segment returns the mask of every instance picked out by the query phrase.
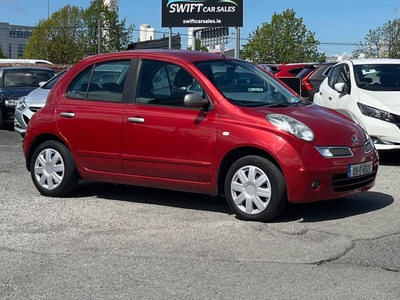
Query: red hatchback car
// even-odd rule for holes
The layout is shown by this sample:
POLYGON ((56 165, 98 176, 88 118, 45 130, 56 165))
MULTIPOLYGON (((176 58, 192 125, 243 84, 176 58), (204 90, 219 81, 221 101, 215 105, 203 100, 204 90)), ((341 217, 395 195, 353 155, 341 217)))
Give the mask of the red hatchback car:
POLYGON ((239 219, 266 222, 281 213, 287 202, 308 202, 339 198, 366 191, 374 185, 378 167, 378 155, 367 133, 351 119, 335 111, 312 104, 308 105, 274 78, 249 62, 216 54, 181 50, 135 50, 88 57, 71 67, 55 85, 49 94, 46 105, 34 115, 29 124, 23 143, 24 156, 34 184, 42 195, 58 197, 72 192, 80 180, 91 180, 225 196, 229 206, 239 219))

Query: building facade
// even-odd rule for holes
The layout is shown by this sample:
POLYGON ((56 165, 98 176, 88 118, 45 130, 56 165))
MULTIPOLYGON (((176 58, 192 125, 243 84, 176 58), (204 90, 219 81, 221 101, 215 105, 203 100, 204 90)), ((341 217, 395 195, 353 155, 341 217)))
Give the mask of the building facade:
POLYGON ((9 24, 11 23, 0 22, 0 44, 5 58, 11 58, 15 59, 22 58, 28 39, 32 34, 34 27, 30 26, 18 25, 9 24))

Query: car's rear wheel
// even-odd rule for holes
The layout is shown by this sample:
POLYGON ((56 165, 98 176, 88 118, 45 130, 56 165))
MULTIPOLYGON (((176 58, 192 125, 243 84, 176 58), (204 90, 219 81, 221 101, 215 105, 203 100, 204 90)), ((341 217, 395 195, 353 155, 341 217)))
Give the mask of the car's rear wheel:
POLYGON ((236 161, 230 168, 225 179, 225 196, 229 206, 239 219, 251 221, 267 221, 272 219, 279 215, 285 207, 287 202, 286 191, 286 184, 282 173, 272 162, 262 157, 250 155, 242 158, 236 161))
POLYGON ((66 146, 56 141, 46 141, 39 146, 35 151, 32 158, 30 167, 32 180, 39 192, 43 195, 56 197, 63 196, 73 191, 76 187, 79 181, 79 175, 71 153, 66 146))

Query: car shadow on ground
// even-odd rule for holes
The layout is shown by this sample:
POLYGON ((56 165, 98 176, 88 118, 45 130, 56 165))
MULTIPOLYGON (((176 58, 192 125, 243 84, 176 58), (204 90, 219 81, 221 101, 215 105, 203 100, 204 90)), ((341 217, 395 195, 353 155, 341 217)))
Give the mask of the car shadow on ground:
POLYGON ((379 164, 381 165, 396 166, 400 166, 400 150, 388 150, 386 151, 380 151, 379 154, 380 161, 379 164))
POLYGON ((118 184, 102 183, 87 181, 81 181, 74 193, 67 197, 94 197, 103 199, 141 203, 146 204, 158 205, 176 207, 188 209, 209 211, 227 214, 232 214, 224 198, 220 197, 214 197, 207 195, 182 192, 167 190, 133 186, 118 184))
MULTIPOLYGON (((214 212, 232 215, 232 211, 229 208, 224 198, 220 197, 213 197, 206 195, 181 192, 124 185, 116 185, 112 184, 87 181, 83 181, 79 185, 76 191, 68 197, 74 198, 85 197, 93 197, 110 200, 123 201, 146 204, 167 206, 188 209, 214 212)), ((314 222, 341 219, 356 215, 359 215, 379 210, 393 203, 394 199, 389 195, 381 193, 368 191, 357 195, 341 199, 311 203, 303 204, 289 204, 281 215, 271 221, 275 223, 299 221, 306 222, 314 222)))
POLYGON ((3 122, 0 126, 0 130, 13 131, 14 131, 14 125, 13 121, 8 120, 8 121, 3 122))
POLYGON ((295 204, 289 204, 281 215, 272 222, 288 222, 292 221, 313 222, 335 220, 368 213, 382 209, 392 204, 394 201, 393 197, 384 193, 367 191, 360 194, 344 198, 313 203, 295 204))

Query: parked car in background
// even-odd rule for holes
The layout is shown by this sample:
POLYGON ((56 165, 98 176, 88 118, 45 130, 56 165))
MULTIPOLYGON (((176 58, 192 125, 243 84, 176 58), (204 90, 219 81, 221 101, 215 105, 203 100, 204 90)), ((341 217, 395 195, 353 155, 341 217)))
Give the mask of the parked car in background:
POLYGON ((274 73, 270 66, 267 64, 257 64, 257 66, 263 70, 264 70, 268 73, 272 75, 274 75, 274 73))
POLYGON ((333 66, 328 76, 322 83, 320 87, 319 92, 314 95, 314 103, 323 106, 339 110, 345 113, 351 112, 357 116, 370 135, 377 149, 381 150, 400 149, 400 59, 360 59, 358 60, 345 60, 333 66))
POLYGON ((301 79, 301 96, 309 101, 313 102, 314 94, 319 91, 319 87, 328 74, 331 68, 337 62, 326 62, 328 63, 311 64, 304 67, 296 76, 301 79))
POLYGON ((25 96, 38 87, 40 82, 48 81, 51 78, 57 74, 52 68, 32 67, 2 67, 0 70, 0 125, 4 122, 14 117, 15 108, 18 100, 20 97, 25 96))
POLYGON ((11 64, 19 63, 20 64, 46 64, 50 65, 53 64, 49 61, 40 59, 11 59, 7 58, 5 59, 0 59, 0 64, 10 63, 11 64))
POLYGON ((305 67, 311 64, 309 63, 283 63, 285 64, 271 65, 270 67, 276 77, 294 77, 305 67))
POLYGON ((29 121, 33 115, 35 113, 44 106, 48 95, 51 89, 54 85, 61 77, 67 70, 64 70, 46 82, 40 82, 39 87, 32 91, 27 96, 23 96, 19 98, 15 109, 14 124, 14 130, 24 136, 29 121))
POLYGON ((296 76, 302 70, 306 67, 311 65, 307 63, 286 63, 284 64, 271 66, 271 68, 274 74, 274 76, 278 78, 286 84, 293 90, 298 94, 301 95, 301 80, 300 78, 296 76))
POLYGON ((319 201, 340 198, 366 191, 374 185, 379 163, 377 152, 367 133, 351 119, 338 112, 315 105, 306 105, 303 99, 295 94, 274 77, 247 61, 205 52, 157 49, 125 51, 91 56, 75 64, 58 81, 50 91, 45 106, 32 116, 23 141, 23 148, 27 168, 38 191, 45 196, 59 197, 72 192, 81 180, 91 180, 193 192, 225 197, 229 206, 239 219, 255 221, 267 221, 279 215, 288 201, 295 203, 319 201))

